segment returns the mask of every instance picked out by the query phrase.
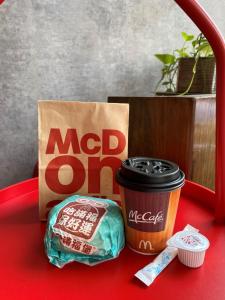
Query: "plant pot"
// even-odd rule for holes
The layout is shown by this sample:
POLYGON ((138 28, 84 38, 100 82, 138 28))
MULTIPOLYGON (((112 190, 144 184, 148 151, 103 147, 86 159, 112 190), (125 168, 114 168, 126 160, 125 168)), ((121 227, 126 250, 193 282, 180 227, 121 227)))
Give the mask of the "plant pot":
MULTIPOLYGON (((208 57, 204 58, 199 58, 196 68, 196 72, 190 89, 187 94, 210 94, 215 93, 215 66, 216 66, 214 57, 208 57)), ((195 58, 181 58, 179 62, 178 72, 177 85, 177 93, 182 93, 186 91, 188 87, 191 82, 193 74, 193 69, 195 62, 195 58)))

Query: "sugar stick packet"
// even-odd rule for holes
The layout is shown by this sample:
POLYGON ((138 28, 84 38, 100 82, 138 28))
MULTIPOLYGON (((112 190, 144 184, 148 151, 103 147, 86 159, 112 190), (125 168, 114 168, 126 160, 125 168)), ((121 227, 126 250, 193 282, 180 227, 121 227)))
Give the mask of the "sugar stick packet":
MULTIPOLYGON (((152 284, 156 277, 163 271, 165 267, 169 265, 169 264, 176 256, 178 252, 177 248, 168 246, 149 264, 135 274, 135 276, 148 286, 152 284)), ((189 224, 185 226, 184 231, 191 231, 196 232, 200 231, 189 224)))

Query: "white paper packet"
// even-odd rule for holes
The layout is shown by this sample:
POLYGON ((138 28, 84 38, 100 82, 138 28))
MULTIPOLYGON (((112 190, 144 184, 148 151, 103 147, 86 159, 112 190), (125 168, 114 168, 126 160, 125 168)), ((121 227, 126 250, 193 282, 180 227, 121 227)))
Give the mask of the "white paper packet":
MULTIPOLYGON (((149 264, 135 274, 135 276, 145 284, 146 284, 148 287, 161 272, 176 256, 178 252, 177 248, 168 246, 149 264)), ((200 231, 189 224, 185 226, 184 231, 192 231, 196 232, 200 231)))

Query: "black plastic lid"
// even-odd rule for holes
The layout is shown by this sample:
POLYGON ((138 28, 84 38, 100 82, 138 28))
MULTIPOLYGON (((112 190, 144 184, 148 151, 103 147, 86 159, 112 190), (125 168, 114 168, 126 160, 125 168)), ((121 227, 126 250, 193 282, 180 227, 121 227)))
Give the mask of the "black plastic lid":
POLYGON ((179 169, 178 165, 172 162, 165 160, 155 158, 143 157, 133 157, 123 161, 121 167, 117 172, 116 176, 116 180, 120 185, 128 188, 134 190, 147 192, 150 191, 168 191, 173 190, 180 187, 184 185, 184 180, 185 176, 183 172, 179 169))

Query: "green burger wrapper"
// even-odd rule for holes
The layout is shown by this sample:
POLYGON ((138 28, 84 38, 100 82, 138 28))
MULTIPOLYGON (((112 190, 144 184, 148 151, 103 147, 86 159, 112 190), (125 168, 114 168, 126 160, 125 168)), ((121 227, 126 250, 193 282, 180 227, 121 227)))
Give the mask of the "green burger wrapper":
POLYGON ((91 197, 81 196, 76 195, 68 198, 56 206, 50 211, 45 238, 45 244, 46 252, 50 262, 60 268, 70 262, 77 261, 91 266, 117 257, 124 246, 125 242, 123 221, 120 208, 116 203, 110 200, 91 197))

